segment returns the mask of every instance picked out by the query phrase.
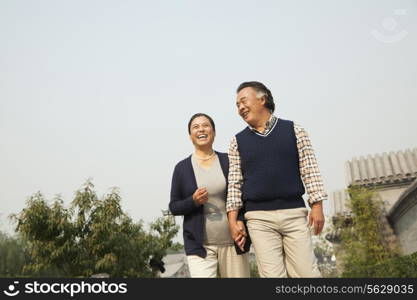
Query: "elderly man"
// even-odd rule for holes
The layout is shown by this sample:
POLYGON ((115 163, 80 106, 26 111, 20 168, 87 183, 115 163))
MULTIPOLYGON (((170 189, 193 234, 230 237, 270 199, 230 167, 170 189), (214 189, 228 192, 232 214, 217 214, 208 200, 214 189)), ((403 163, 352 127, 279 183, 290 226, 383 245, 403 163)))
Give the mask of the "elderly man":
POLYGON ((311 228, 316 235, 321 232, 324 222, 322 202, 327 197, 309 137, 302 127, 290 121, 279 118, 274 115, 275 105, 270 90, 260 82, 244 82, 237 89, 237 107, 239 115, 249 126, 233 137, 229 150, 229 158, 230 164, 228 193, 226 207, 228 213, 229 227, 233 238, 241 248, 244 244, 247 236, 245 229, 236 222, 239 211, 242 210, 247 221, 247 226, 255 251, 260 277, 320 277, 312 247, 311 228), (306 189, 309 196, 308 202, 311 210, 309 214, 302 197, 306 189))

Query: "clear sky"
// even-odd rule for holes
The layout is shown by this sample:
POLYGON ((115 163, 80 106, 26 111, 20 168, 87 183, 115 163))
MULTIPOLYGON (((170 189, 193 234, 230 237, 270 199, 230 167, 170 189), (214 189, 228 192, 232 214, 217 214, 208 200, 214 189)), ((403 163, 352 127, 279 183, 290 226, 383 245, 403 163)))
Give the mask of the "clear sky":
POLYGON ((79 1, 33 1, 1 0, 0 9, 0 229, 12 231, 7 216, 22 209, 28 196, 40 190, 49 199, 59 192, 68 204, 76 191, 87 178, 92 178, 100 196, 113 186, 120 187, 123 200, 122 207, 136 220, 153 221, 168 206, 172 172, 175 164, 194 150, 185 127, 191 115, 197 112, 204 112, 214 117, 217 129, 215 150, 226 151, 231 137, 246 126, 235 109, 235 89, 241 81, 255 80, 263 82, 271 89, 276 101, 277 116, 295 121, 305 127, 311 137, 328 192, 345 187, 344 162, 356 156, 417 147, 417 1, 134 1, 79 1))

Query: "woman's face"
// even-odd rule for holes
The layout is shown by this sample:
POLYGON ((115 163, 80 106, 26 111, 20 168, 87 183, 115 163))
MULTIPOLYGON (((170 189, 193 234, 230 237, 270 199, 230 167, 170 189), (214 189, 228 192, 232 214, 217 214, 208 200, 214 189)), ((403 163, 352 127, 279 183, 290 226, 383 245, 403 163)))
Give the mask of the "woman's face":
POLYGON ((202 116, 195 118, 192 122, 190 126, 190 138, 195 147, 204 147, 209 146, 211 147, 214 141, 215 133, 212 126, 210 122, 206 117, 202 116))

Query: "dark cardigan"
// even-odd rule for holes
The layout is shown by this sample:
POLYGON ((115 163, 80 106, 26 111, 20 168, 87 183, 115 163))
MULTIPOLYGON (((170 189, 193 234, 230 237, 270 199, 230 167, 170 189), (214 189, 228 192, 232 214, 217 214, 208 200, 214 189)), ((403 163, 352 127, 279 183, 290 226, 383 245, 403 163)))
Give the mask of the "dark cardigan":
MULTIPOLYGON (((172 214, 177 216, 184 215, 183 228, 184 246, 186 255, 197 255, 203 258, 206 258, 206 251, 203 246, 204 230, 204 209, 203 205, 196 205, 192 198, 192 196, 198 187, 191 161, 191 155, 179 162, 175 167, 172 179, 169 208, 172 214)), ((227 182, 228 178, 229 166, 228 154, 224 153, 216 152, 219 159, 222 170, 227 182)), ((240 209, 238 219, 243 220, 244 209, 240 209)), ((247 252, 246 246, 244 252, 237 249, 236 250, 238 254, 247 252)))

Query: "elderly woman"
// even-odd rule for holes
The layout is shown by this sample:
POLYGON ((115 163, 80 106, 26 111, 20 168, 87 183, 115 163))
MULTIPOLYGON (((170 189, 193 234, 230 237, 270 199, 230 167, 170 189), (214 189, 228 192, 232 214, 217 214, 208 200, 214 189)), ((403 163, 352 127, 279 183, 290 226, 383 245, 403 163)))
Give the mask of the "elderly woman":
POLYGON ((210 116, 200 113, 192 116, 188 124, 188 132, 195 149, 193 154, 178 163, 174 170, 171 189, 171 197, 169 205, 170 211, 175 215, 184 215, 183 230, 184 245, 191 277, 217 277, 218 270, 221 277, 249 277, 249 269, 247 253, 249 241, 244 247, 241 243, 235 244, 230 234, 225 205, 227 192, 227 183, 229 164, 227 154, 214 151, 212 147, 215 136, 215 124, 210 116))

